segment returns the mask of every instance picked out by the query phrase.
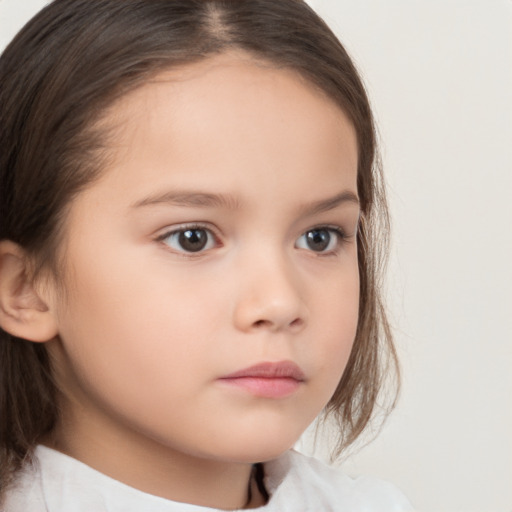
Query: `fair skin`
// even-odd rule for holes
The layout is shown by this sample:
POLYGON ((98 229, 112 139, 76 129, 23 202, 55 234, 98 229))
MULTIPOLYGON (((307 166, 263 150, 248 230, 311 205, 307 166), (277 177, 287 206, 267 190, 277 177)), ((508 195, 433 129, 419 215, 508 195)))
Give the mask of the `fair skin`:
MULTIPOLYGON (((116 104, 106 119, 114 128, 107 167, 101 177, 72 201, 65 226, 63 287, 47 291, 44 301, 59 334, 47 342, 60 390, 61 420, 48 444, 139 490, 174 500, 223 509, 244 508, 252 463, 276 458, 290 447, 329 401, 340 379, 349 356, 357 327, 359 292, 356 233, 359 215, 357 196, 357 142, 351 123, 335 104, 293 72, 258 63, 244 54, 219 56, 163 73, 116 104), (227 379, 223 378, 259 363, 296 364, 302 375, 282 378, 227 379)), ((262 505, 258 493, 249 507, 262 505)))

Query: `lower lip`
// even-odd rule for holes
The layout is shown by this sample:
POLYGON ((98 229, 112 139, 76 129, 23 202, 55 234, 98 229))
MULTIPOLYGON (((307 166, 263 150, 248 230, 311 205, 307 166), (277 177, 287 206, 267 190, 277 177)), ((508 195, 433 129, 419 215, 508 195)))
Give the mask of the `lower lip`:
POLYGON ((300 386, 301 382, 295 379, 286 377, 269 378, 253 377, 241 377, 237 378, 229 378, 221 379, 220 382, 232 387, 240 389, 249 393, 257 397, 266 398, 284 398, 291 395, 297 391, 300 386))

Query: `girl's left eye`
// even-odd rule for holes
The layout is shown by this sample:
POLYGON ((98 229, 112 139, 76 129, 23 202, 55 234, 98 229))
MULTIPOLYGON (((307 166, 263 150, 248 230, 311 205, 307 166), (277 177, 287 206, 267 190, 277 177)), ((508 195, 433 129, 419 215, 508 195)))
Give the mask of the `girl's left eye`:
POLYGON ((177 252, 196 253, 211 249, 216 246, 216 240, 214 234, 208 229, 201 227, 186 227, 188 228, 179 229, 164 235, 159 240, 163 242, 177 252))
POLYGON ((344 237, 342 232, 339 229, 327 227, 319 227, 307 231, 297 240, 296 245, 297 248, 304 249, 319 253, 331 253, 335 251, 344 237))

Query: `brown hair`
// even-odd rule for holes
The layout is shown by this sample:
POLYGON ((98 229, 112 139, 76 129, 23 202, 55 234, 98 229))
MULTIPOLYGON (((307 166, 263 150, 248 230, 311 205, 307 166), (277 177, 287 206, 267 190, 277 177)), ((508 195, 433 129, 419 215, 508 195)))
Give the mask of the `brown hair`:
MULTIPOLYGON (((357 71, 342 45, 323 21, 302 0, 97 0, 55 0, 32 19, 8 46, 0 60, 0 240, 10 240, 22 246, 37 263, 37 267, 58 270, 55 260, 61 226, 70 200, 102 171, 102 132, 96 126, 106 108, 124 94, 145 82, 150 76, 169 67, 196 61, 234 48, 282 67, 293 69, 335 101, 350 118, 358 135, 358 189, 362 211, 358 240, 360 283, 360 316, 355 342, 346 370, 325 412, 339 423, 338 454, 358 437, 373 415, 384 378, 389 374, 398 375, 396 356, 380 297, 382 267, 388 229, 387 209, 376 150, 375 127, 368 99, 357 71)), ((56 391, 44 345, 16 338, 0 329, 0 488, 4 486, 30 456, 37 441, 52 429, 57 418, 56 391)))

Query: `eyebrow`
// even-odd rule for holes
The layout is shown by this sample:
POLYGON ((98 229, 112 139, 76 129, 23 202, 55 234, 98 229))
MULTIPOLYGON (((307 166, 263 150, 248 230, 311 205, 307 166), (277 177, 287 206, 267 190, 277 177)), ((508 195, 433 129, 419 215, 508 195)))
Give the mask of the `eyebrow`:
MULTIPOLYGON (((132 207, 136 208, 166 204, 187 207, 214 208, 224 208, 232 210, 240 209, 241 205, 240 201, 234 196, 225 194, 216 194, 184 190, 186 191, 172 191, 149 196, 133 204, 132 207)), ((324 199, 300 205, 298 210, 301 215, 313 215, 331 210, 345 203, 351 203, 359 207, 360 203, 357 194, 349 190, 345 190, 337 195, 324 199)))
POLYGON ((300 213, 305 216, 312 215, 329 211, 345 203, 350 203, 360 207, 360 202, 357 194, 349 190, 345 190, 335 196, 310 203, 303 204, 299 208, 300 213))
POLYGON ((173 191, 149 196, 137 202, 132 206, 136 208, 148 206, 153 206, 161 204, 168 204, 178 206, 193 207, 212 208, 212 207, 232 209, 234 210, 239 209, 240 205, 238 200, 234 196, 221 194, 215 194, 192 191, 173 191))

